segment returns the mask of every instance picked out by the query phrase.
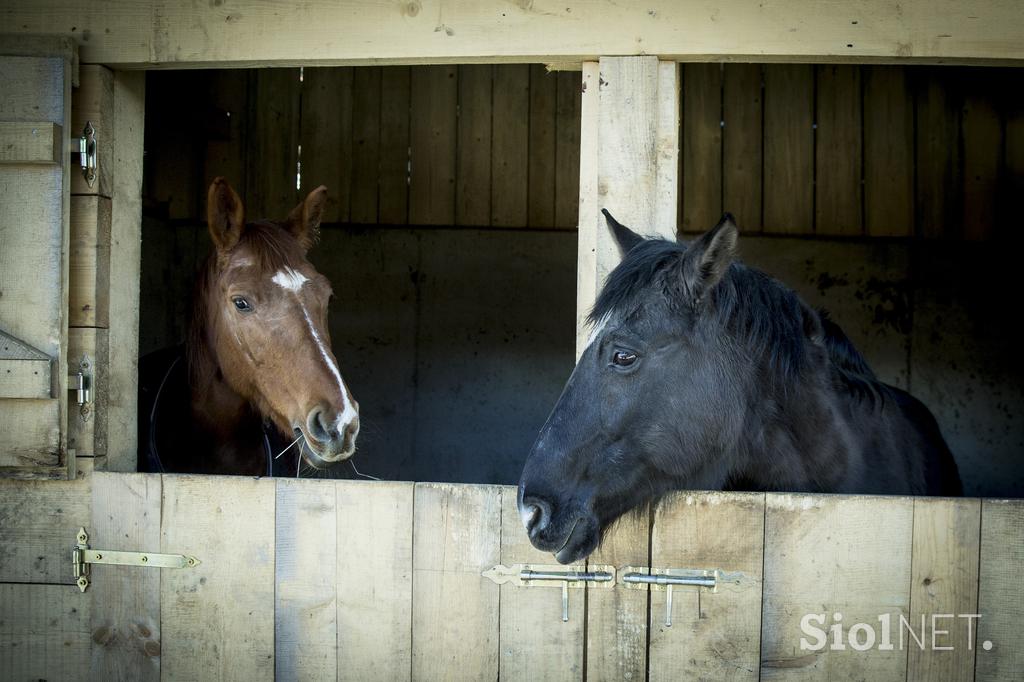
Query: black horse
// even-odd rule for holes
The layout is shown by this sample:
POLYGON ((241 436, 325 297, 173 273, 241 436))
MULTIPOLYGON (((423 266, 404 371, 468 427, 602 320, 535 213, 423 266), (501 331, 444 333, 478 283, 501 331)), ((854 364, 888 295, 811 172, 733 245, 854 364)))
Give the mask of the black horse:
POLYGON ((879 381, 838 325, 805 304, 794 292, 765 274, 735 261, 737 228, 728 214, 711 230, 690 244, 642 238, 604 213, 625 258, 609 276, 590 316, 593 335, 528 456, 519 486, 519 509, 532 543, 565 564, 577 561, 596 549, 604 530, 622 514, 668 491, 678 489, 735 489, 769 491, 954 495, 962 493, 956 464, 929 409, 909 394, 879 381))

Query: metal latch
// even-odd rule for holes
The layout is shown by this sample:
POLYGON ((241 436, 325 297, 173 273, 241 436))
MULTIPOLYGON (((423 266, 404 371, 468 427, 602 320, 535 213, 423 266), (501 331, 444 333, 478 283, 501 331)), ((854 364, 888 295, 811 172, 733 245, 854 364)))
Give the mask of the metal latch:
POLYGON ((90 583, 89 577, 89 564, 106 564, 163 568, 193 568, 201 563, 196 557, 177 554, 148 553, 90 549, 88 545, 88 534, 83 526, 77 534, 77 544, 73 552, 73 566, 77 584, 82 592, 86 591, 90 583))
POLYGON ((74 153, 79 157, 79 163, 84 177, 89 187, 93 186, 97 177, 98 169, 97 138, 96 131, 91 121, 87 121, 83 129, 82 134, 77 140, 78 148, 74 153))
POLYGON ((614 566, 598 565, 590 566, 591 570, 585 570, 584 566, 571 566, 567 569, 561 565, 515 564, 507 567, 499 564, 481 574, 498 585, 509 583, 522 587, 560 587, 562 592, 562 622, 568 622, 568 588, 584 588, 588 586, 610 588, 614 587, 616 570, 614 566))
POLYGON ((667 628, 672 626, 673 595, 673 586, 689 586, 709 588, 717 593, 719 570, 673 569, 650 569, 646 567, 625 566, 622 570, 620 581, 625 588, 640 589, 662 590, 666 591, 666 611, 664 624, 667 628))

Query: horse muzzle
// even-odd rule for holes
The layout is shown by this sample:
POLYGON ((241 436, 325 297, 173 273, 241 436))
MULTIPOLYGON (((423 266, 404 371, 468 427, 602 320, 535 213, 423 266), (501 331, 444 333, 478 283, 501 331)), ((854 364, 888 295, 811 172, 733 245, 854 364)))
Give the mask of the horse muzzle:
POLYGON ((360 426, 358 409, 348 406, 340 415, 330 410, 318 407, 311 410, 300 430, 308 446, 303 450, 309 463, 316 468, 327 468, 333 464, 349 458, 354 454, 360 426))

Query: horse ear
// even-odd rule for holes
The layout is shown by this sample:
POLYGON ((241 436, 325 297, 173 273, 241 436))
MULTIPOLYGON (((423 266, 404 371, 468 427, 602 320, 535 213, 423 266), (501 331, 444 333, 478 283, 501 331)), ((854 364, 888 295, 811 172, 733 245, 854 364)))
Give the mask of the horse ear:
POLYGON ((610 213, 607 209, 602 209, 608 225, 611 229, 618 245, 621 255, 624 256, 635 246, 644 240, 644 238, 618 222, 610 213))
POLYGON ((682 263, 682 273, 684 288, 697 300, 721 279, 735 258, 738 230, 731 214, 725 213, 715 227, 690 244, 686 250, 682 263))
POLYGON ((244 210, 241 199, 226 180, 222 177, 218 177, 213 180, 208 192, 208 227, 211 238, 217 249, 221 251, 228 251, 236 245, 241 236, 244 229, 244 210))
POLYGON ((286 219, 286 226, 304 249, 308 250, 319 238, 319 230, 322 214, 326 204, 327 188, 322 185, 309 193, 303 201, 294 208, 286 219))

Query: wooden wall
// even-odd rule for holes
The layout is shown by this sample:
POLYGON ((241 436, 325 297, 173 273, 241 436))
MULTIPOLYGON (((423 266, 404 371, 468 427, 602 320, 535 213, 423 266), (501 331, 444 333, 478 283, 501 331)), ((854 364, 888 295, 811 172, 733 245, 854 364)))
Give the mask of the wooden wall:
MULTIPOLYGON (((147 124, 146 197, 171 219, 202 220, 207 183, 216 175, 224 175, 243 192, 251 217, 283 215, 304 193, 323 183, 330 191, 328 222, 372 224, 574 228, 577 222, 580 110, 580 73, 548 73, 539 65, 305 68, 288 69, 152 72, 147 124), (302 188, 296 191, 294 178, 301 166, 302 188)), ((1024 188, 1024 69, 831 65, 686 64, 682 66, 680 230, 697 232, 712 225, 725 209, 735 214, 744 232, 802 235, 987 239, 1016 232, 1020 222, 1016 199, 1024 188)))
MULTIPOLYGON (((4 679, 181 679, 644 680, 1006 680, 1018 678, 1024 659, 1019 621, 1024 609, 1019 577, 1024 567, 1024 506, 1021 501, 829 495, 702 492, 674 494, 653 509, 643 508, 615 526, 589 561, 590 570, 703 570, 717 575, 717 588, 675 587, 671 625, 666 624, 667 592, 616 585, 568 590, 568 621, 563 621, 559 585, 496 584, 483 575, 497 565, 551 565, 554 559, 530 546, 517 512, 515 486, 94 473, 87 481, 27 484, 0 479, 0 545, 23 550, 0 557, 0 676, 4 679), (94 565, 91 585, 84 595, 74 586, 67 551, 79 524, 87 527, 93 549, 184 553, 201 560, 195 568, 177 570, 94 565), (805 614, 821 614, 817 627, 830 633, 823 649, 800 623, 805 614), (848 637, 858 622, 874 629, 871 645, 856 651, 848 637), (39 494, 43 485, 60 486, 61 502, 39 494), (23 514, 23 509, 53 509, 55 503, 65 514, 23 514), (887 650, 879 616, 892 619, 887 650), (842 639, 833 646, 833 625, 841 626, 842 639)), ((863 628, 854 637, 860 646, 868 640, 863 628)))
POLYGON ((402 225, 447 225, 554 228, 576 227, 579 163, 579 73, 549 73, 537 65, 453 66, 281 69, 152 73, 147 123, 147 197, 173 219, 203 219, 206 186, 213 177, 223 174, 242 192, 251 218, 283 216, 304 194, 322 183, 330 189, 326 222, 402 225), (301 163, 302 188, 294 187, 301 163), (183 102, 183 90, 193 95, 183 102))

